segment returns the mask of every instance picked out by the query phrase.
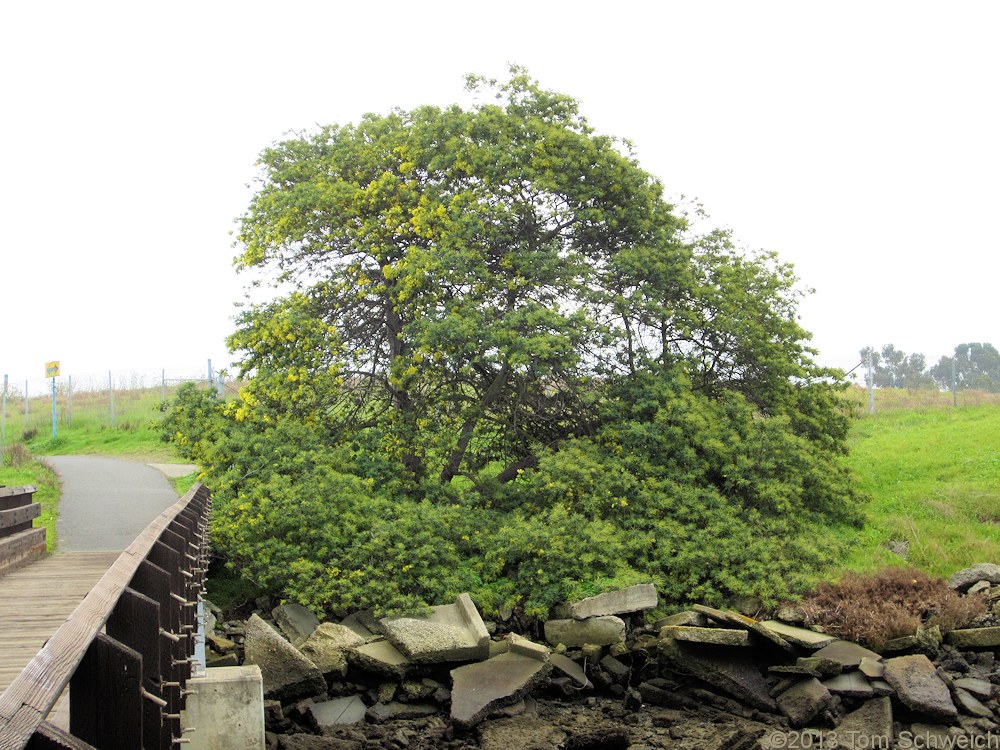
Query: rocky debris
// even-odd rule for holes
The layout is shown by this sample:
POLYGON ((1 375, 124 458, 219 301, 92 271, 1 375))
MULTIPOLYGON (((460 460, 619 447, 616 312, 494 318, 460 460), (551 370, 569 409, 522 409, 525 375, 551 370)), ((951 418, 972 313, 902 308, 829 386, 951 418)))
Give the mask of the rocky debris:
POLYGON ((405 677, 411 666, 410 660, 390 643, 386 640, 378 640, 351 648, 347 652, 349 661, 355 664, 361 669, 401 679, 405 677))
POLYGON ((832 699, 830 691, 815 678, 809 677, 796 683, 778 695, 776 700, 778 708, 788 718, 790 725, 794 728, 804 727, 811 722, 823 711, 831 705, 832 699))
POLYGON ((881 655, 852 642, 841 640, 837 640, 832 643, 814 652, 813 657, 818 658, 824 658, 837 662, 845 669, 851 669, 859 667, 862 659, 866 658, 878 661, 882 659, 881 655))
POLYGON ((519 653, 509 652, 485 661, 456 668, 451 673, 453 685, 452 692, 451 717, 457 726, 466 728, 474 725, 493 709, 515 702, 548 676, 552 668, 547 658, 541 659, 519 653))
POLYGON ((360 696, 350 696, 312 704, 306 710, 311 721, 321 734, 328 734, 333 728, 348 724, 352 724, 364 721, 367 708, 360 696))
POLYGON ((931 718, 952 722, 958 720, 958 712, 953 702, 948 687, 939 676, 933 663, 923 653, 889 659, 885 663, 885 679, 891 685, 900 701, 910 709, 931 718))
POLYGON ((694 609, 704 614, 710 619, 724 625, 731 625, 745 629, 757 635, 764 643, 770 643, 787 652, 792 654, 796 653, 795 648, 771 628, 765 627, 758 621, 750 617, 736 612, 716 609, 701 605, 695 605, 694 609))
POLYGON ((272 609, 271 616, 280 632, 284 634, 289 641, 296 645, 308 638, 320 623, 316 615, 300 604, 294 603, 286 603, 272 609))
POLYGON ((789 643, 809 649, 819 649, 830 644, 837 639, 833 636, 804 628, 794 626, 775 620, 768 620, 759 622, 761 627, 773 632, 789 643))
POLYGON ((310 659, 324 675, 342 677, 346 675, 348 664, 346 652, 350 647, 364 645, 364 640, 353 631, 339 624, 326 622, 318 625, 310 636, 299 645, 300 652, 310 659))
POLYGON ((578 647, 587 644, 606 646, 624 641, 626 627, 624 621, 616 616, 606 615, 583 620, 569 619, 560 619, 548 620, 544 626, 545 639, 553 645, 561 644, 567 647, 578 647))
POLYGON ((867 750, 871 748, 890 748, 893 735, 893 716, 891 703, 889 697, 880 697, 861 704, 859 708, 845 715, 836 728, 836 746, 832 741, 832 737, 820 746, 826 747, 833 746, 855 750, 867 750))
POLYGON ((420 618, 410 617, 387 618, 380 621, 385 636, 397 649, 415 663, 435 663, 479 660, 488 658, 490 637, 483 621, 467 593, 462 593, 454 604, 433 607, 428 615, 420 618))
POLYGON ((874 696, 874 691, 868 679, 859 671, 850 671, 825 680, 821 683, 833 694, 853 698, 870 698, 874 696))
POLYGON ((599 594, 570 604, 565 607, 568 618, 580 620, 599 616, 624 614, 654 609, 658 603, 658 597, 655 587, 651 584, 640 584, 616 591, 599 594))
POLYGON ((325 693, 327 686, 322 674, 316 666, 289 643, 273 628, 254 613, 247 622, 245 636, 245 663, 258 665, 261 669, 265 697, 280 700, 325 693))
MULTIPOLYGON (((456 604, 433 609, 429 617, 376 619, 363 612, 318 626, 298 649, 327 679, 283 693, 264 707, 269 749, 398 750, 555 750, 615 747, 648 750, 666 747, 750 750, 812 741, 813 746, 870 747, 900 746, 923 730, 956 739, 999 732, 1000 700, 992 695, 1000 673, 993 646, 954 645, 986 642, 927 630, 899 642, 901 656, 884 657, 861 646, 779 620, 759 620, 731 611, 704 607, 654 622, 641 613, 569 619, 568 633, 598 633, 611 622, 613 638, 573 638, 545 629, 553 649, 510 631, 518 618, 496 622, 492 639, 487 631, 485 654, 462 663, 463 653, 413 645, 413 633, 433 622, 447 636, 473 618, 455 619, 456 604), (433 616, 442 609, 453 616, 447 623, 433 616), (408 642, 409 655, 398 647, 408 642)), ((263 629, 294 652, 287 640, 257 616, 248 623, 222 622, 207 645, 226 648, 234 661, 245 651, 254 659, 263 629)), ((987 617, 975 628, 955 633, 987 630, 999 623, 987 617)), ((1000 587, 990 589, 1000 599, 1000 587)))
POLYGON ((960 648, 967 649, 994 648, 1000 646, 1000 627, 987 627, 953 630, 947 633, 945 639, 948 644, 960 648))
POLYGON ((741 629, 730 629, 718 627, 713 628, 672 625, 666 625, 660 629, 660 638, 669 638, 677 640, 726 646, 747 647, 752 645, 749 631, 741 629))
POLYGON ((1000 565, 992 563, 979 563, 954 573, 948 580, 948 586, 960 592, 964 592, 980 581, 985 581, 991 584, 1000 584, 1000 565))
POLYGON ((660 653, 670 667, 681 673, 695 675, 701 680, 754 707, 773 711, 776 707, 775 701, 769 694, 763 677, 750 655, 742 650, 726 649, 725 653, 720 654, 718 649, 713 649, 701 644, 689 644, 668 639, 660 641, 660 653))

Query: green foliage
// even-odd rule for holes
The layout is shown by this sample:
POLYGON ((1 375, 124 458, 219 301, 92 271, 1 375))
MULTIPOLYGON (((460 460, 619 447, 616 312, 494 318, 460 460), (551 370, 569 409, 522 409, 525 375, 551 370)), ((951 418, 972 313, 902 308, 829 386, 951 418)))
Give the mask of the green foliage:
POLYGON ((469 84, 496 99, 469 109, 428 107, 367 116, 357 125, 329 126, 264 150, 260 187, 241 220, 239 268, 270 275, 287 293, 243 310, 231 341, 249 381, 237 400, 224 404, 208 393, 184 389, 164 419, 165 436, 202 467, 217 500, 213 540, 245 577, 314 607, 415 608, 470 589, 486 609, 516 607, 541 618, 555 602, 608 586, 653 579, 677 602, 752 593, 771 599, 793 592, 830 553, 827 545, 789 542, 824 522, 853 520, 856 499, 841 461, 847 429, 836 373, 816 367, 797 319, 798 279, 771 254, 741 252, 726 231, 693 237, 625 143, 594 132, 570 97, 545 90, 516 67, 506 84, 472 78, 469 84))
POLYGON ((990 343, 964 343, 957 346, 952 357, 942 357, 937 364, 930 370, 930 374, 942 388, 951 388, 956 384, 958 389, 987 391, 992 393, 1000 392, 1000 352, 990 343))

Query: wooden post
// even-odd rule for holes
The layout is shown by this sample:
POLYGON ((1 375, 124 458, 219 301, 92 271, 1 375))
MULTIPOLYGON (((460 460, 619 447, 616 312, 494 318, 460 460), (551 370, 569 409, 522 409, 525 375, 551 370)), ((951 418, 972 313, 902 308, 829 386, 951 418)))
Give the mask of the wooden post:
MULTIPOLYGON (((106 624, 106 635, 133 649, 142 656, 143 671, 141 685, 146 692, 157 698, 164 699, 161 690, 161 664, 160 605, 153 599, 130 588, 125 588, 106 624)), ((161 708, 156 702, 146 699, 143 704, 143 746, 147 748, 161 747, 161 708)))

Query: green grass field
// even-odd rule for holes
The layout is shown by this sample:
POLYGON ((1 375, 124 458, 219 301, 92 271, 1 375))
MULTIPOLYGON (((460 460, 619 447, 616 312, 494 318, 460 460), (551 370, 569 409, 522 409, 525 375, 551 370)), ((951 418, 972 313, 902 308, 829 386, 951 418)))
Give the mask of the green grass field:
MULTIPOLYGON (((946 576, 973 563, 1000 559, 1000 395, 959 393, 959 408, 953 408, 951 394, 928 391, 877 391, 875 414, 861 416, 852 429, 850 462, 863 489, 872 497, 866 509, 867 523, 861 532, 841 531, 852 544, 840 571, 872 572, 888 565, 911 564, 933 575, 946 576)), ((867 406, 867 393, 853 394, 867 406)))

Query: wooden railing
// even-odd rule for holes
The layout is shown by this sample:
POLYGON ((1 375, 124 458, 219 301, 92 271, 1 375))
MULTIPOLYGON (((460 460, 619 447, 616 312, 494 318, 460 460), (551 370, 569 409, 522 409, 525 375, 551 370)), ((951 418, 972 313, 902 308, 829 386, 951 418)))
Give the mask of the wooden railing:
POLYGON ((181 720, 197 631, 197 603, 203 586, 206 564, 207 521, 212 499, 204 485, 197 484, 181 499, 155 519, 120 556, 62 626, 0 697, 0 750, 59 748, 134 750, 141 748, 165 750, 185 742, 181 720), (69 734, 61 730, 45 719, 69 684, 69 734))
POLYGON ((31 502, 37 487, 31 486, 13 487, 0 487, 0 576, 33 561, 45 553, 46 543, 46 532, 44 528, 32 528, 32 520, 41 514, 40 504, 31 502))

